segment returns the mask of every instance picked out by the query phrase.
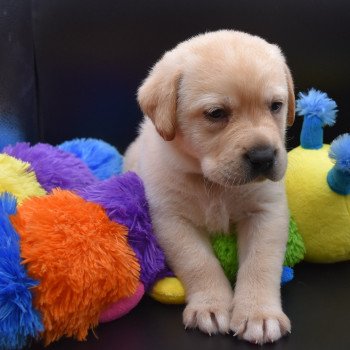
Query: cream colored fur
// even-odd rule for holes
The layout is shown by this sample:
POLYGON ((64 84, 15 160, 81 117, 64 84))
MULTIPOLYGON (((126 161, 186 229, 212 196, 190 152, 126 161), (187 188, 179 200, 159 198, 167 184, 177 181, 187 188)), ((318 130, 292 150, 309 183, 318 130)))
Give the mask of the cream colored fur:
POLYGON ((197 36, 180 44, 161 58, 141 86, 138 93, 138 101, 145 115, 138 138, 130 146, 125 157, 125 170, 134 170, 144 181, 155 232, 160 245, 164 250, 169 264, 185 286, 187 302, 183 315, 185 327, 197 327, 208 334, 233 332, 240 337, 251 342, 262 343, 275 341, 291 329, 289 320, 281 309, 280 280, 288 232, 288 213, 283 178, 286 169, 285 132, 287 121, 291 125, 294 119, 294 96, 291 76, 280 49, 258 37, 235 31, 219 31, 197 36), (213 251, 208 236, 214 232, 229 232, 232 224, 237 224, 239 251, 239 270, 234 293, 213 251), (277 155, 273 173, 266 177, 252 178, 244 158, 245 151, 262 144, 275 147, 277 155), (227 117, 218 122, 207 117, 207 112, 219 107, 227 111, 227 117), (271 113, 270 106, 275 100, 283 103, 278 113, 271 113))

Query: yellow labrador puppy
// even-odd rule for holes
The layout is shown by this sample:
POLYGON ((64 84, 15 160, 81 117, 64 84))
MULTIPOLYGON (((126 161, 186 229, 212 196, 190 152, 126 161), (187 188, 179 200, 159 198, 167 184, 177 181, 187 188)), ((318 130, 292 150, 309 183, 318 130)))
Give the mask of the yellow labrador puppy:
POLYGON ((196 36, 178 45, 159 60, 138 90, 138 101, 145 116, 138 138, 130 146, 126 154, 125 169, 135 171, 144 181, 155 232, 160 245, 164 250, 169 264, 185 286, 187 302, 183 315, 185 327, 197 327, 208 334, 233 332, 240 337, 254 343, 274 342, 291 329, 290 322, 281 309, 280 280, 288 232, 288 213, 283 178, 286 168, 285 131, 287 123, 291 125, 294 119, 294 98, 292 78, 280 49, 258 37, 236 31, 224 30, 196 36), (234 223, 237 228, 239 251, 239 269, 234 293, 213 251, 209 239, 210 234, 216 232, 229 232, 234 223))

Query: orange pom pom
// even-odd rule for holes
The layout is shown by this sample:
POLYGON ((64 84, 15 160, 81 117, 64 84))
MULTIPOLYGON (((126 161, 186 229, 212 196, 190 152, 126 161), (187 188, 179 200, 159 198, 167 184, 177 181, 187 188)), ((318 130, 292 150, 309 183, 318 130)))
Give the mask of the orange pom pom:
POLYGON ((26 200, 11 219, 14 226, 21 238, 21 254, 30 276, 41 283, 34 289, 36 307, 42 314, 45 328, 44 337, 46 344, 56 340, 63 336, 73 336, 80 340, 85 339, 89 328, 97 325, 100 313, 111 304, 122 298, 129 297, 135 293, 139 282, 139 274, 140 268, 134 253, 127 243, 127 231, 126 227, 110 221, 102 208, 97 204, 88 202, 71 192, 63 190, 54 190, 52 194, 44 197, 37 197, 26 200))

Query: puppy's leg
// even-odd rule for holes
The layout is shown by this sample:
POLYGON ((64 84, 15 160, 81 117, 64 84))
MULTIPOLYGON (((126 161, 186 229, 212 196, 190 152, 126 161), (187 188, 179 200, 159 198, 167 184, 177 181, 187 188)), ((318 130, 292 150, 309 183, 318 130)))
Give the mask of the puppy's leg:
POLYGON ((271 212, 259 212, 246 219, 238 224, 239 263, 240 263, 234 295, 232 316, 230 327, 235 334, 248 341, 255 343, 273 342, 291 330, 290 322, 287 316, 282 312, 280 293, 281 274, 288 234, 288 218, 287 209, 279 216, 271 212))
POLYGON ((163 248, 167 257, 169 264, 177 276, 185 286, 187 305, 183 314, 183 321, 186 328, 198 328, 204 332, 210 334, 219 333, 227 333, 229 329, 231 310, 230 310, 233 294, 232 289, 220 265, 213 252, 208 236, 194 227, 191 223, 180 219, 169 218, 167 219, 163 217, 160 223, 155 222, 155 228, 160 244, 163 248))

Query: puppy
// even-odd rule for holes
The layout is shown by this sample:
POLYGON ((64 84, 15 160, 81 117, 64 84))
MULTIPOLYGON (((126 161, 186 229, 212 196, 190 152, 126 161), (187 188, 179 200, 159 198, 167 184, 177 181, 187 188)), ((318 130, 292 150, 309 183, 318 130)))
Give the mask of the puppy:
POLYGON ((294 119, 294 98, 292 77, 280 49, 258 37, 236 31, 224 30, 196 36, 178 45, 159 60, 138 90, 138 101, 145 116, 139 135, 126 152, 125 169, 134 171, 143 179, 156 235, 170 266, 185 286, 187 305, 183 314, 184 327, 197 327, 208 334, 233 332, 241 338, 254 343, 274 342, 291 329, 290 322, 281 309, 280 280, 288 232, 289 219, 283 179, 286 168, 285 131, 287 123, 291 125, 294 119), (229 233, 233 223, 237 229, 239 256, 239 268, 234 293, 212 249, 209 239, 210 233, 221 232, 229 233))

